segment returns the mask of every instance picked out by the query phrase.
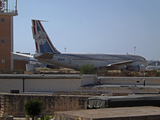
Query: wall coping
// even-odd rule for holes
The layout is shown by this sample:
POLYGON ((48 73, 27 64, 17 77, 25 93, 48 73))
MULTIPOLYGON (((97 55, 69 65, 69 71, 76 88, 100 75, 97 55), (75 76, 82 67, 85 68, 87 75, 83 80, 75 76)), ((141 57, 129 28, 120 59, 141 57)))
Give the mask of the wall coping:
POLYGON ((70 75, 66 74, 68 75, 64 74, 56 74, 52 75, 44 74, 27 74, 29 75, 23 74, 0 74, 0 79, 81 79, 81 76, 77 75, 78 74, 74 75, 68 74, 70 75))

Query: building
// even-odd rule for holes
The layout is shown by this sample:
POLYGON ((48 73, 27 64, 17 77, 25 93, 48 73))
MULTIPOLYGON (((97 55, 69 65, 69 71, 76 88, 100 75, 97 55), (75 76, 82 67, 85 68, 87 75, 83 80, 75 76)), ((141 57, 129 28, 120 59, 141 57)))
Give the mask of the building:
POLYGON ((16 60, 13 59, 13 55, 11 54, 13 51, 13 21, 13 17, 18 15, 17 6, 17 0, 16 1, 14 0, 15 3, 11 3, 12 5, 7 1, 9 0, 0 0, 0 70, 25 70, 25 64, 29 62, 24 61, 16 60), (14 8, 10 9, 8 6, 12 6, 14 4, 14 8))
POLYGON ((13 52, 13 17, 17 15, 18 15, 17 8, 17 1, 15 4, 15 8, 13 9, 8 9, 8 0, 0 0, 0 69, 3 70, 9 70, 13 69, 14 65, 13 66, 13 61, 12 57, 11 52, 13 52))

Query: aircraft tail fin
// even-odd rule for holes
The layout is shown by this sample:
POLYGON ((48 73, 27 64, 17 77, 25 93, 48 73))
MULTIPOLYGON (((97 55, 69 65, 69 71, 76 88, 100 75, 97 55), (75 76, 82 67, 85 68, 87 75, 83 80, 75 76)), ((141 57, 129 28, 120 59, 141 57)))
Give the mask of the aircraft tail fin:
POLYGON ((52 44, 49 38, 42 25, 40 21, 41 20, 32 20, 32 26, 33 38, 35 39, 36 53, 44 53, 48 52, 56 54, 56 53, 58 54, 60 53, 52 44))

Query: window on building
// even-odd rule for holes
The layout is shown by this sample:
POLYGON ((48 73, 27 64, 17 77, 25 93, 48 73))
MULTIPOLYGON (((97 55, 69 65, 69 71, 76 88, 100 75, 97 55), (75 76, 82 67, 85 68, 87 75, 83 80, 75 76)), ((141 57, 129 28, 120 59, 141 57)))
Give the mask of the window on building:
POLYGON ((5 64, 5 59, 1 59, 1 64, 5 64))
POLYGON ((4 18, 1 18, 1 22, 4 23, 5 22, 4 18))
POLYGON ((1 41, 1 44, 5 44, 5 40, 3 38, 1 41))

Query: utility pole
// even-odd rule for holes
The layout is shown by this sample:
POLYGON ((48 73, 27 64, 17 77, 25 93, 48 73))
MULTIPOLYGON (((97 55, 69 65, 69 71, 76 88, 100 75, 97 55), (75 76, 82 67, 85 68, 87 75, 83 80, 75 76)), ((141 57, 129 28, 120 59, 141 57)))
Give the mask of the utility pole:
POLYGON ((136 53, 136 47, 134 47, 134 56, 136 53))
POLYGON ((64 51, 66 54, 66 48, 65 46, 64 51))

